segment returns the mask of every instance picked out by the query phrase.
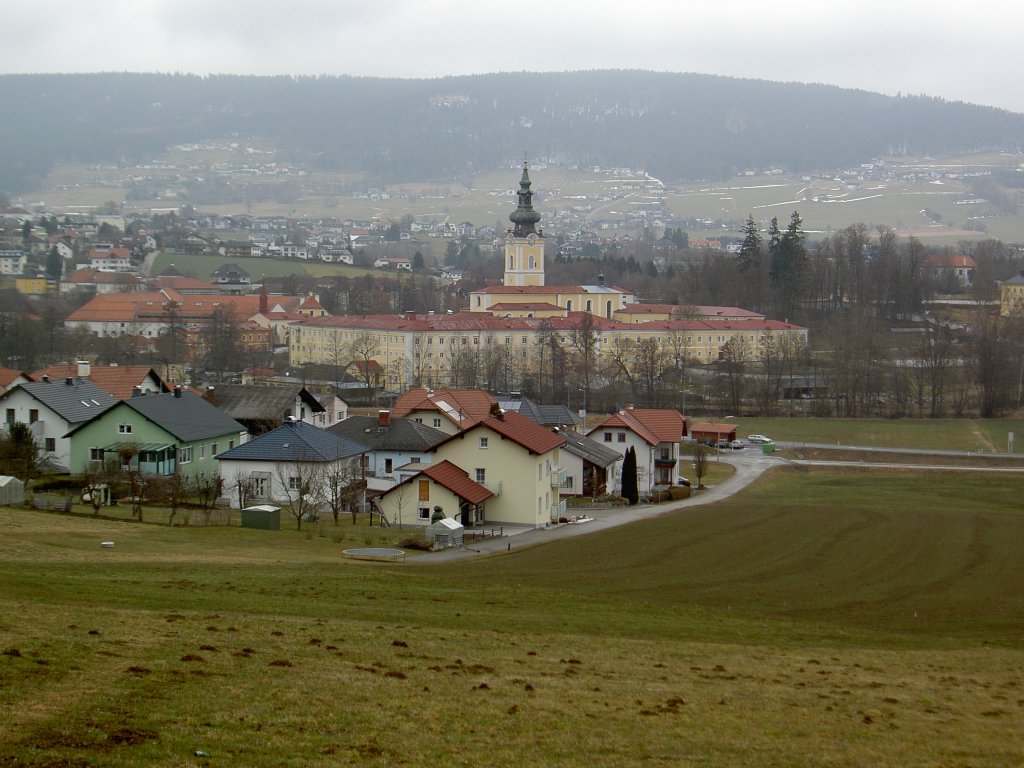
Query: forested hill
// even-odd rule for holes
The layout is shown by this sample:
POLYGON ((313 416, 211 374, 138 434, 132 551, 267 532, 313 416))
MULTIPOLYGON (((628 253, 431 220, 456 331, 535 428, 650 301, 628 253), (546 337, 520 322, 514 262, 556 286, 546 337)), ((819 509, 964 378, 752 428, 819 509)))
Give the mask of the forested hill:
POLYGON ((1019 150, 1024 144, 1024 114, 921 96, 892 97, 829 86, 637 71, 593 71, 570 73, 512 73, 419 80, 340 77, 281 77, 118 74, 0 76, 3 119, 0 123, 0 191, 17 192, 28 190, 53 161, 137 162, 173 144, 234 136, 270 139, 288 152, 285 159, 319 169, 364 172, 379 180, 453 180, 521 158, 525 148, 537 160, 644 169, 665 181, 723 178, 739 170, 779 167, 795 172, 841 168, 890 153, 945 155, 984 149, 1019 150))

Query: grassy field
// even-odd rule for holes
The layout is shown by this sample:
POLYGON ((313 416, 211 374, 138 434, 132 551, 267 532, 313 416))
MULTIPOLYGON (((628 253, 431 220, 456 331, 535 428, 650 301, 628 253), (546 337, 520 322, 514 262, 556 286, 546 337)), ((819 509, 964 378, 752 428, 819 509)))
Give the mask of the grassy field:
POLYGON ((162 253, 156 257, 152 271, 155 276, 172 264, 182 274, 202 280, 209 280, 211 273, 224 264, 229 263, 236 264, 249 272, 255 283, 262 276, 271 276, 306 275, 318 277, 333 275, 355 277, 371 274, 381 275, 386 274, 378 270, 339 264, 306 264, 292 260, 282 260, 255 258, 228 258, 221 256, 208 256, 177 253, 162 253))
POLYGON ((764 434, 778 441, 852 445, 880 448, 912 448, 936 450, 970 451, 986 453, 1006 452, 1008 433, 1015 433, 1015 453, 1024 455, 1024 418, 995 419, 861 419, 801 418, 799 414, 791 418, 768 418, 742 417, 736 420, 737 433, 742 439, 750 434, 764 434))
POLYGON ((0 545, 0 765, 54 766, 231 765, 437 765, 1016 766, 1024 762, 1024 622, 1020 482, 971 475, 801 471, 781 470, 724 503, 688 509, 650 521, 488 558, 432 566, 426 558, 385 566, 341 560, 338 543, 301 532, 171 528, 3 509, 0 545))

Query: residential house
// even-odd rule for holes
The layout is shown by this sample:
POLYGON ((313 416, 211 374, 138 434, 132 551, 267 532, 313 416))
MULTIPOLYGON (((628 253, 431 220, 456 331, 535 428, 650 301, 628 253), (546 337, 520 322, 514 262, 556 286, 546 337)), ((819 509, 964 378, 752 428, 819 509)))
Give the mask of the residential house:
MULTIPOLYGON (((377 416, 352 416, 330 427, 328 431, 363 444, 368 448, 366 470, 368 477, 382 480, 375 486, 380 489, 388 488, 394 484, 397 469, 413 462, 429 464, 432 458, 432 449, 448 437, 447 433, 412 420, 394 417, 386 410, 381 410, 377 416)), ((374 488, 375 484, 371 482, 368 487, 374 488)))
POLYGON ((116 456, 123 458, 126 452, 130 452, 132 464, 145 474, 173 475, 178 474, 201 478, 214 478, 218 473, 217 454, 243 443, 247 437, 245 427, 196 394, 177 388, 172 392, 152 395, 136 395, 77 425, 66 434, 71 444, 71 473, 81 473, 94 464, 116 456))
POLYGON ((372 263, 375 268, 412 271, 412 259, 405 257, 379 257, 372 263))
POLYGON ((211 274, 211 283, 223 293, 234 294, 247 294, 251 291, 252 283, 250 274, 235 263, 227 263, 222 265, 211 274))
POLYGON ((252 503, 294 501, 299 493, 312 493, 335 481, 351 484, 360 480, 366 446, 300 421, 291 420, 273 430, 219 455, 221 477, 233 507, 252 503))
POLYGON ((127 399, 137 394, 157 394, 173 391, 153 368, 146 366, 94 365, 87 361, 78 361, 74 363, 59 363, 32 373, 31 378, 38 381, 46 377, 54 381, 70 377, 76 377, 89 380, 119 400, 127 399))
MULTIPOLYGON (((636 449, 637 461, 638 487, 641 494, 648 494, 658 488, 673 485, 677 476, 677 466, 680 455, 680 442, 686 434, 686 423, 682 414, 672 409, 637 409, 631 407, 613 414, 587 433, 587 436, 615 450, 623 457, 628 447, 636 449)), ((621 491, 621 483, 616 490, 621 491)))
POLYGON ((23 275, 27 266, 27 254, 19 249, 0 249, 0 275, 23 275))
POLYGON ((302 384, 270 385, 242 384, 223 384, 207 388, 206 399, 231 418, 243 424, 250 435, 254 437, 275 429, 284 422, 293 419, 312 425, 317 425, 318 417, 327 410, 302 384))
POLYGON ((18 384, 28 382, 34 379, 24 372, 15 370, 0 366, 0 395, 18 384))
POLYGON ((560 485, 560 494, 564 496, 598 496, 610 491, 613 479, 617 476, 618 464, 624 456, 611 447, 569 429, 557 430, 566 441, 560 452, 560 465, 565 471, 565 478, 560 485))
POLYGON ((141 291, 146 287, 136 275, 125 272, 102 271, 92 268, 84 268, 75 271, 60 281, 60 293, 89 293, 98 294, 141 291))
POLYGON ((28 425, 43 454, 43 459, 56 470, 68 471, 72 461, 72 445, 68 437, 69 431, 115 406, 118 402, 116 398, 89 380, 69 376, 58 380, 45 378, 40 381, 20 383, 7 390, 0 398, 0 409, 3 409, 5 426, 17 422, 28 425))
POLYGON ((316 414, 316 426, 327 428, 348 418, 349 410, 349 406, 347 402, 336 394, 331 392, 314 395, 319 403, 323 406, 324 412, 316 414))
POLYGON ((975 260, 971 256, 963 254, 938 254, 926 257, 923 265, 926 270, 932 274, 940 290, 957 290, 969 287, 973 284, 973 275, 976 268, 975 260))
POLYGON ((470 478, 496 495, 487 504, 486 519, 470 520, 471 524, 486 522, 543 527, 565 515, 565 506, 558 494, 565 474, 560 467, 560 448, 565 444, 565 438, 516 413, 505 413, 495 404, 492 415, 449 437, 435 447, 433 464, 446 460, 467 471, 470 478))
POLYGON ((449 461, 445 460, 425 467, 391 488, 374 502, 379 512, 394 526, 413 525, 423 527, 429 526, 436 507, 446 518, 456 520, 464 526, 482 522, 486 519, 485 502, 495 496, 490 489, 470 479, 466 471, 449 461))
POLYGON ((90 269, 107 272, 133 272, 137 270, 130 260, 131 252, 129 248, 107 244, 96 244, 87 254, 90 269))
POLYGON ((435 390, 416 386, 406 391, 396 400, 392 412, 392 416, 409 418, 450 434, 454 434, 489 416, 493 407, 497 405, 496 399, 483 390, 444 388, 435 390))

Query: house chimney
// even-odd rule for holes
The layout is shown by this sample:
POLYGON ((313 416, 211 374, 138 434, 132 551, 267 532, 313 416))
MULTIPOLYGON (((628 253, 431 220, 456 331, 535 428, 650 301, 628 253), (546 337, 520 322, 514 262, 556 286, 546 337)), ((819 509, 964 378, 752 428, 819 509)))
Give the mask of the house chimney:
POLYGON ((215 397, 215 387, 212 385, 208 385, 206 389, 205 399, 212 402, 215 397))
POLYGON ((174 388, 174 396, 177 400, 182 398, 182 390, 181 386, 176 385, 174 388))
POLYGON ((48 383, 49 381, 49 376, 48 374, 44 374, 42 377, 42 381, 48 383))
POLYGON ((134 386, 132 389, 132 398, 138 398, 142 396, 142 390, 141 386, 134 386))
POLYGON ((91 366, 88 360, 79 360, 77 363, 77 376, 80 378, 88 378, 91 372, 91 366))
POLYGON ((262 285, 259 297, 259 312, 265 315, 268 311, 269 306, 268 297, 265 285, 262 285))
POLYGON ((388 427, 390 424, 390 410, 379 410, 378 415, 378 427, 388 427))
POLYGON ((65 378, 65 384, 71 387, 74 383, 74 378, 69 376, 65 378))
POLYGON ((416 312, 414 311, 406 310, 404 314, 406 320, 416 320, 416 312))

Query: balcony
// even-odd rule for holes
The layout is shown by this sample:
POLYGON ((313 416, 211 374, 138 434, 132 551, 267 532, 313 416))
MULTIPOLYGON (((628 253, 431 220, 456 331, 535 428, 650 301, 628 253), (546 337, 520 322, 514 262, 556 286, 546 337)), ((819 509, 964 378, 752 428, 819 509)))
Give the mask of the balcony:
POLYGON ((502 481, 496 482, 483 482, 479 484, 491 491, 494 496, 501 496, 502 492, 502 481))
POLYGON ((566 480, 567 474, 566 468, 559 468, 552 471, 551 476, 551 487, 563 487, 566 480))
POLYGON ((551 518, 552 522, 558 522, 559 519, 566 516, 566 511, 567 505, 565 499, 551 505, 551 518))

